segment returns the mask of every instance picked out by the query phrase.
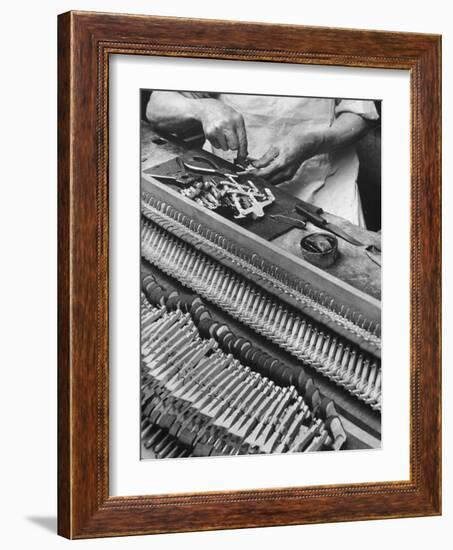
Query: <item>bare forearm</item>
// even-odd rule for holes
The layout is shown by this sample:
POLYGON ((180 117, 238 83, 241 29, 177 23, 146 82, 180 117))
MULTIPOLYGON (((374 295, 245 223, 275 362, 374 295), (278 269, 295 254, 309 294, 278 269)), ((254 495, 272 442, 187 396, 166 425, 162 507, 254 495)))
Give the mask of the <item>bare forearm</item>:
POLYGON ((295 156, 299 157, 300 163, 312 157, 320 154, 329 153, 353 144, 363 137, 369 131, 369 123, 366 119, 359 115, 354 113, 342 113, 333 123, 331 126, 311 131, 307 131, 303 124, 294 129, 290 138, 295 144, 295 156))
POLYGON ((196 124, 199 119, 196 102, 200 100, 185 97, 177 92, 164 92, 154 91, 151 95, 146 110, 146 116, 150 123, 157 128, 168 131, 174 131, 183 130, 196 124))
POLYGON ((353 144, 363 137, 369 131, 369 122, 364 118, 358 114, 345 112, 335 119, 333 124, 322 132, 320 139, 317 153, 327 153, 353 144))
POLYGON ((247 155, 247 139, 244 121, 241 114, 212 95, 197 92, 202 97, 187 97, 176 92, 153 92, 147 105, 146 114, 149 121, 158 129, 173 132, 196 129, 202 130, 206 139, 215 147, 225 150, 237 151, 237 159, 243 161, 247 155))

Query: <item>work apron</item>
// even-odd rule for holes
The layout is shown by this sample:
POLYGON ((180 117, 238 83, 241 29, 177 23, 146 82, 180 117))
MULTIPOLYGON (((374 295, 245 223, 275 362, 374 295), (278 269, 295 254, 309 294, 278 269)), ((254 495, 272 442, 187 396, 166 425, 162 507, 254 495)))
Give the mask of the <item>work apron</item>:
MULTIPOLYGON (((279 97, 248 95, 221 94, 219 98, 243 115, 247 134, 249 155, 253 158, 260 158, 270 146, 276 144, 297 126, 301 126, 308 131, 325 128, 331 125, 335 118, 335 99, 279 97)), ((332 153, 318 155, 304 162, 300 167, 292 179, 278 186, 294 196, 321 207, 326 211, 342 217, 357 225, 364 226, 364 218, 357 186, 359 162, 354 146, 349 146, 332 153)), ((235 156, 234 152, 211 148, 211 150, 223 158, 233 160, 235 156)))

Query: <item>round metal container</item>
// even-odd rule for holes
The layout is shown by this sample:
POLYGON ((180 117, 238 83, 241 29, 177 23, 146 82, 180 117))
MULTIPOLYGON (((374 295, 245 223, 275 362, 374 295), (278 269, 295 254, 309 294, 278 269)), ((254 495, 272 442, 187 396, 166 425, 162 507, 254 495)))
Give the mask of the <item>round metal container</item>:
POLYGON ((338 257, 338 241, 336 237, 327 233, 314 232, 301 239, 300 244, 303 258, 318 267, 325 268, 329 267, 334 264, 338 257))

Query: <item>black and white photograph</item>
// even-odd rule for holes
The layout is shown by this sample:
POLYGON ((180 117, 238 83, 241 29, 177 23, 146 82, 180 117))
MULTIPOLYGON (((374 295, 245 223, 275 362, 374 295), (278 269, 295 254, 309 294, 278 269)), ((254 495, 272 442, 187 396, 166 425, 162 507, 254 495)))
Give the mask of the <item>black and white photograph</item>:
POLYGON ((140 89, 141 182, 141 277, 140 459, 151 459, 380 449, 381 445, 382 380, 381 363, 381 101, 377 98, 346 98, 320 97, 279 96, 197 91, 140 89))
POLYGON ((453 341, 447 329, 453 322, 453 221, 448 204, 453 204, 453 164, 442 143, 453 144, 453 110, 445 99, 453 94, 453 29, 446 2, 404 4, 383 0, 367 9, 356 2, 243 2, 94 0, 19 2, 3 5, 2 176, 2 341, 2 539, 5 550, 111 549, 204 550, 303 548, 346 550, 389 550, 400 540, 412 550, 452 548, 453 497, 452 448, 444 426, 453 425, 452 379, 453 341))

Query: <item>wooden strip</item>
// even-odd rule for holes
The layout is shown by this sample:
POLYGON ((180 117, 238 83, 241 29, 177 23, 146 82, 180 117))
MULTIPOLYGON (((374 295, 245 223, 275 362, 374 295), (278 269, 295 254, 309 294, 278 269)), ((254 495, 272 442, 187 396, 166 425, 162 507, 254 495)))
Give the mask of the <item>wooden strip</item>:
POLYGON ((72 431, 70 401, 71 388, 70 365, 71 348, 70 327, 71 306, 70 285, 70 221, 71 181, 70 166, 71 144, 71 119, 70 114, 71 88, 70 13, 60 16, 58 28, 58 86, 59 90, 58 101, 58 152, 59 156, 58 169, 58 356, 58 533, 68 538, 72 537, 71 522, 72 513, 71 498, 73 488, 71 484, 71 437, 72 431))

